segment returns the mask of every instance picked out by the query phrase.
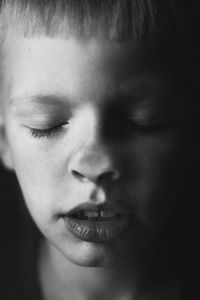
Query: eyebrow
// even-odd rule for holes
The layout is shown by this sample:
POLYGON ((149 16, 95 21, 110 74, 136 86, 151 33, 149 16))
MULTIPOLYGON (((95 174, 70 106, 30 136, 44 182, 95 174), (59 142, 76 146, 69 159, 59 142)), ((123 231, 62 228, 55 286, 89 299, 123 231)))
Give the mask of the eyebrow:
MULTIPOLYGON (((8 102, 10 106, 17 106, 17 104, 22 105, 32 104, 35 105, 46 105, 48 106, 57 104, 64 105, 67 103, 69 104, 69 99, 63 96, 57 95, 52 95, 38 94, 34 95, 27 94, 15 97, 11 97, 8 102)), ((71 104, 73 105, 72 102, 71 104)))
POLYGON ((37 116, 41 114, 42 115, 46 114, 45 115, 60 114, 67 115, 71 114, 72 110, 77 107, 77 103, 76 101, 72 101, 67 97, 65 95, 43 94, 30 94, 26 94, 18 95, 14 97, 12 97, 8 100, 9 106, 17 116, 25 118, 28 116, 32 115, 37 116))

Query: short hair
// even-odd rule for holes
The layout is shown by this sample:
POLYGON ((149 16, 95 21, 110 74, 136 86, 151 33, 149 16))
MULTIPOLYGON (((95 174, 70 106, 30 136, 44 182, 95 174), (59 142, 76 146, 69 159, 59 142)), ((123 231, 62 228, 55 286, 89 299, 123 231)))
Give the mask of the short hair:
POLYGON ((141 39, 149 35, 154 32, 158 32, 162 35, 168 34, 178 36, 183 32, 183 28, 188 28, 189 21, 188 12, 190 10, 192 1, 181 0, 167 0, 163 1, 155 0, 0 0, 0 30, 1 38, 4 38, 14 31, 26 37, 37 35, 43 35, 51 37, 57 36, 66 37, 70 34, 78 35, 88 37, 98 33, 111 39, 121 39, 132 38, 141 39), (184 14, 187 14, 187 18, 184 18, 184 14))

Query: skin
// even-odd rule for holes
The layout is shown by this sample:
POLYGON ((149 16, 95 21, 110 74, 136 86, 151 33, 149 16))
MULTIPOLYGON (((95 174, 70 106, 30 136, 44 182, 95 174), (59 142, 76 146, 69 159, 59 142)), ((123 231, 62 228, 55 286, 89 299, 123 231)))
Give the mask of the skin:
POLYGON ((3 106, 2 127, 4 129, 2 158, 6 166, 15 171, 24 195, 25 202, 34 220, 46 239, 41 251, 41 264, 45 271, 41 271, 41 282, 54 282, 56 275, 62 283, 62 290, 71 285, 63 282, 64 275, 67 271, 68 281, 76 279, 76 287, 70 291, 86 295, 91 292, 91 281, 96 289, 96 300, 98 291, 113 295, 114 291, 119 294, 118 285, 106 284, 105 278, 110 278, 121 284, 121 294, 130 293, 125 300, 134 295, 132 283, 145 270, 143 263, 154 248, 168 223, 176 207, 185 171, 184 156, 180 152, 183 146, 181 132, 185 118, 181 114, 178 89, 175 89, 168 64, 157 60, 159 56, 153 41, 147 44, 136 41, 117 42, 95 38, 84 40, 73 37, 66 40, 56 38, 37 37, 33 38, 19 38, 7 46, 4 62, 4 75, 2 89, 3 106), (114 211, 134 214, 135 220, 127 233, 111 243, 93 243, 83 241, 73 236, 67 229, 62 219, 58 217, 59 213, 68 212, 76 206, 85 202, 103 205, 114 211), (32 129, 43 130, 56 127, 62 129, 58 132, 52 131, 49 137, 44 136, 44 131, 31 132, 32 129), (50 272, 55 275, 47 279, 44 274, 50 272), (84 288, 77 289, 84 281, 84 288), (74 171, 78 172, 81 176, 75 176, 74 171), (83 279, 83 274, 87 274, 87 279, 83 279))

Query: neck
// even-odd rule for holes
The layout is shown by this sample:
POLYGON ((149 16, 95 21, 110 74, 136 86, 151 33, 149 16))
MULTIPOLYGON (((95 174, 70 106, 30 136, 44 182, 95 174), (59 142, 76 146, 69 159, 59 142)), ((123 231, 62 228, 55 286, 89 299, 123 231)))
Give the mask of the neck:
MULTIPOLYGON (((155 284, 157 276, 162 286, 162 280, 159 274, 158 268, 156 266, 159 265, 159 269, 161 268, 163 273, 167 273, 163 269, 167 266, 161 265, 155 263, 155 258, 152 254, 142 255, 132 262, 127 263, 123 265, 115 267, 82 267, 71 262, 67 259, 53 246, 46 242, 45 241, 41 248, 40 259, 40 273, 41 285, 45 295, 48 300, 55 299, 61 300, 66 299, 66 295, 71 299, 133 299, 137 298, 140 293, 145 290, 147 285, 155 284)), ((160 261, 166 261, 166 257, 160 257, 160 261)), ((164 278, 163 283, 166 286, 166 281, 164 278)), ((174 285, 174 279, 172 279, 172 285, 174 285)), ((171 272, 167 269, 168 274, 171 272)))

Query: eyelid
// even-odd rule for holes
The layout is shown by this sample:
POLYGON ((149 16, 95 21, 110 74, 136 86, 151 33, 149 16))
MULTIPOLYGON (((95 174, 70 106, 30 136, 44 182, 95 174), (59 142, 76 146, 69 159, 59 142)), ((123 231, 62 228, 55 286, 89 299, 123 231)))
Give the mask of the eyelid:
POLYGON ((29 130, 31 134, 34 138, 51 138, 56 136, 64 130, 64 127, 70 123, 68 120, 67 122, 65 122, 55 126, 41 129, 42 128, 35 128, 27 127, 29 130))
POLYGON ((139 114, 141 115, 133 114, 135 115, 130 118, 129 119, 129 123, 131 127, 131 129, 137 132, 145 134, 157 134, 167 132, 176 126, 177 120, 174 115, 168 114, 162 114, 158 115, 152 114, 139 114))
POLYGON ((130 116, 130 121, 131 121, 139 126, 155 126, 159 124, 163 124, 170 123, 174 122, 176 118, 175 114, 173 112, 163 111, 158 112, 154 111, 153 112, 149 112, 145 110, 141 110, 136 112, 131 115, 130 116))
POLYGON ((129 118, 131 119, 129 120, 136 125, 143 127, 150 126, 155 126, 159 124, 164 124, 169 122, 169 121, 166 117, 164 118, 158 117, 160 118, 156 117, 145 117, 143 118, 134 116, 134 117, 129 118))

